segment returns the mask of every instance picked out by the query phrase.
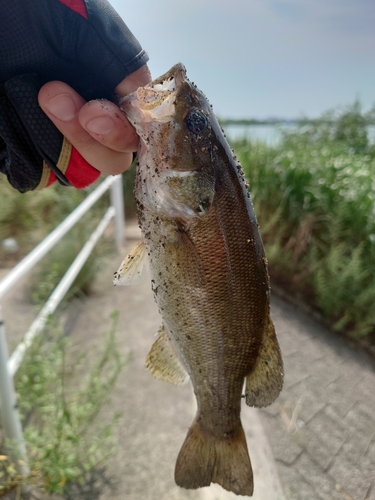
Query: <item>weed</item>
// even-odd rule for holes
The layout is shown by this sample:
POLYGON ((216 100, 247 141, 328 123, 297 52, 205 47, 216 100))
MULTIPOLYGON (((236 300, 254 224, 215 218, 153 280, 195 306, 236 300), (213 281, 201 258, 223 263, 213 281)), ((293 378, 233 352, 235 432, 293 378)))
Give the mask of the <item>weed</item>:
POLYGON ((100 466, 115 449, 115 440, 113 436, 113 429, 118 417, 116 414, 109 423, 99 422, 95 419, 106 402, 124 364, 120 358, 115 341, 115 332, 117 321, 117 313, 111 317, 112 326, 106 338, 104 348, 98 351, 87 376, 87 356, 83 355, 77 360, 71 348, 71 341, 62 335, 60 329, 50 325, 48 331, 37 339, 27 355, 15 379, 19 408, 25 427, 24 433, 31 472, 27 478, 20 478, 15 471, 13 465, 7 461, 6 455, 0 456, 0 492, 24 484, 36 485, 50 494, 61 493, 70 485, 84 481, 84 475, 100 466), (81 373, 81 382, 77 388, 77 371, 81 373))
POLYGON ((303 292, 312 305, 319 309, 338 331, 348 330, 353 336, 375 335, 375 318, 372 305, 375 299, 375 162, 375 148, 368 140, 365 116, 361 114, 359 103, 339 113, 329 112, 313 123, 302 124, 293 131, 284 132, 281 143, 272 147, 243 140, 233 144, 248 179, 271 269, 276 277, 288 277, 290 287, 297 292, 303 292))
MULTIPOLYGON (((80 190, 55 184, 43 190, 24 193, 20 193, 10 186, 3 176, 0 180, 0 240, 11 237, 16 239, 20 247, 18 258, 26 254, 75 209, 102 180, 101 179, 87 189, 80 190)), ((90 211, 91 217, 99 221, 109 203, 107 193, 101 199, 97 201, 90 211)), ((131 174, 127 174, 124 184, 125 200, 126 205, 130 207, 129 199, 133 199, 131 174)), ((0 259, 4 259, 5 255, 0 246, 0 259)))
MULTIPOLYGON (((44 304, 60 281, 87 240, 97 224, 97 218, 94 213, 94 216, 79 223, 77 227, 72 228, 68 235, 63 238, 35 269, 32 275, 30 289, 32 301, 37 305, 44 304)), ((104 258, 110 252, 114 245, 110 241, 102 237, 96 245, 64 298, 64 302, 71 300, 73 296, 89 294, 96 275, 100 269, 104 258)))

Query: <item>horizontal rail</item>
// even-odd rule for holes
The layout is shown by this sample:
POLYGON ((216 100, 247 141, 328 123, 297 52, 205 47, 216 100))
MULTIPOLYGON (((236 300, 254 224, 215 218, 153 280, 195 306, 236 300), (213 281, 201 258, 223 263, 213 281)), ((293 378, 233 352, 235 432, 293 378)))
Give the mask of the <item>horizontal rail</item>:
POLYGON ((10 271, 0 283, 0 299, 29 271, 36 265, 39 261, 80 219, 116 180, 118 176, 111 176, 101 183, 75 210, 58 226, 18 264, 10 271))
POLYGON ((67 292, 90 255, 93 248, 115 214, 115 207, 109 207, 101 221, 73 262, 30 327, 8 361, 8 368, 10 376, 14 376, 20 365, 28 348, 31 346, 34 339, 38 333, 42 331, 49 317, 55 310, 67 292))

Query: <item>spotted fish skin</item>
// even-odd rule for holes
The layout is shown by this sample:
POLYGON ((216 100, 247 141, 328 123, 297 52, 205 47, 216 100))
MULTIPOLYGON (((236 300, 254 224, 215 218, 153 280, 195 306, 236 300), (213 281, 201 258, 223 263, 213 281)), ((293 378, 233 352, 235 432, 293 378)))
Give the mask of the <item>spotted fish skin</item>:
POLYGON ((242 169, 232 152, 205 96, 188 80, 184 66, 178 63, 168 73, 123 99, 121 106, 140 137, 135 185, 139 222, 150 263, 153 291, 163 322, 147 360, 147 367, 156 377, 180 384, 190 377, 197 400, 197 413, 177 459, 175 477, 177 484, 186 488, 198 488, 216 482, 228 490, 240 495, 253 495, 253 477, 246 441, 240 418, 241 403, 244 381, 247 405, 261 407, 271 404, 281 391, 283 382, 283 363, 273 324, 269 314, 270 287, 266 260, 256 218, 242 169))

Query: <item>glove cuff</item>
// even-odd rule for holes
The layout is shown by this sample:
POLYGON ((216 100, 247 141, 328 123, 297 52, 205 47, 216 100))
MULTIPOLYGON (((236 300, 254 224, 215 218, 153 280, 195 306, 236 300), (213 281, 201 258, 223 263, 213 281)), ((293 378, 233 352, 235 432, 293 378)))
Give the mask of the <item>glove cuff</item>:
MULTIPOLYGON (((97 180, 101 173, 89 164, 64 136, 60 155, 56 166, 65 176, 71 185, 79 189, 85 188, 97 180)), ((36 189, 42 189, 51 185, 57 180, 56 174, 51 170, 45 161, 43 161, 43 172, 39 184, 36 189)))

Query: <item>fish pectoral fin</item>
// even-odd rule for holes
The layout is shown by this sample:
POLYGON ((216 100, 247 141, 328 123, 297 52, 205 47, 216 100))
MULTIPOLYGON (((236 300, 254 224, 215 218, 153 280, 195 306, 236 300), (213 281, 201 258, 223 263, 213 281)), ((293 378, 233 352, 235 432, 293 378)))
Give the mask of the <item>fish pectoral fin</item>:
POLYGON ((180 282, 184 285, 191 288, 203 288, 206 284, 205 272, 202 260, 199 255, 193 243, 185 231, 182 230, 177 233, 177 236, 174 241, 169 242, 166 250, 170 255, 170 262, 178 267, 178 273, 180 277, 180 282))
POLYGON ((246 404, 250 406, 262 407, 270 405, 277 397, 281 391, 283 384, 284 373, 283 368, 283 364, 279 345, 272 320, 268 318, 264 331, 263 339, 258 354, 258 358, 252 371, 246 378, 246 389, 245 393, 246 399, 246 404))
POLYGON ((159 379, 167 381, 176 385, 182 385, 187 382, 189 376, 177 356, 163 326, 158 330, 158 337, 152 346, 150 351, 146 359, 146 367, 153 376, 159 379))
POLYGON ((146 250, 145 246, 143 242, 139 242, 130 252, 125 258, 121 264, 117 272, 114 273, 113 284, 117 286, 127 286, 137 284, 141 282, 145 262, 146 258, 146 250))

